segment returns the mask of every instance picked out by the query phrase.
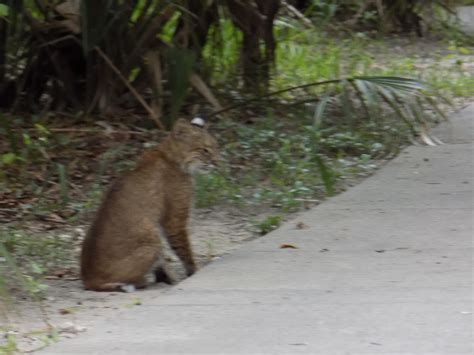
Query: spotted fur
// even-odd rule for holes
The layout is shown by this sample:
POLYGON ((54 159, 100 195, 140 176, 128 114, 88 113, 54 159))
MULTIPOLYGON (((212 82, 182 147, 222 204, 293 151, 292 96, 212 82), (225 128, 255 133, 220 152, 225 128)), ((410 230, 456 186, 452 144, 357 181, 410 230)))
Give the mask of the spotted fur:
POLYGON ((168 137, 156 148, 145 153, 139 160, 135 169, 122 176, 111 186, 102 203, 83 243, 81 258, 81 276, 86 289, 101 291, 130 291, 148 286, 146 276, 151 271, 155 272, 157 281, 172 283, 176 281, 165 262, 160 237, 160 231, 184 265, 188 277, 197 271, 186 229, 192 193, 192 172, 199 170, 207 170, 216 165, 219 159, 217 143, 205 128, 191 124, 183 120, 179 120, 168 137))

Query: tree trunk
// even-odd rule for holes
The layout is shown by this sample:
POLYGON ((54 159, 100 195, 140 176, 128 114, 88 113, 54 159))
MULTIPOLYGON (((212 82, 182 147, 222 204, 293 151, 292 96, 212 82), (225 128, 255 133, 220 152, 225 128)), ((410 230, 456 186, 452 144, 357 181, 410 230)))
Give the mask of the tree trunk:
POLYGON ((218 18, 218 14, 217 1, 213 1, 209 2, 197 0, 186 0, 182 6, 187 9, 183 12, 179 19, 174 35, 174 42, 183 48, 191 49, 199 56, 206 42, 208 33, 211 26, 218 18))
POLYGON ((390 15, 395 26, 398 26, 402 32, 409 33, 413 31, 420 37, 422 37, 422 29, 421 25, 422 19, 416 10, 417 0, 408 0, 400 1, 384 0, 383 2, 385 9, 385 13, 390 15))
POLYGON ((270 76, 270 71, 271 67, 274 63, 274 57, 276 44, 273 33, 273 23, 279 8, 280 0, 227 0, 233 23, 243 32, 243 42, 241 54, 244 84, 246 89, 259 93, 267 89, 270 76), (263 42, 265 47, 262 55, 261 44, 263 42))

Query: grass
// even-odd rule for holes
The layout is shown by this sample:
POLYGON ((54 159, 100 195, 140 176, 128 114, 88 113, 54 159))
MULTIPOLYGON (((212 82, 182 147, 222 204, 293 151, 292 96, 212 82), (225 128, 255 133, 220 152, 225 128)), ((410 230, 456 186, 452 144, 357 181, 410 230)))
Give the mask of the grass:
POLYGON ((429 83, 436 89, 451 97, 470 97, 474 96, 474 75, 472 67, 474 48, 469 49, 451 42, 447 44, 444 53, 439 53, 429 61, 421 61, 418 57, 399 58, 393 59, 387 63, 387 68, 383 69, 383 74, 388 75, 410 75, 429 83))
POLYGON ((218 135, 221 142, 221 150, 227 164, 223 170, 200 176, 196 179, 196 207, 208 207, 220 203, 228 203, 249 208, 271 207, 283 212, 296 211, 309 200, 320 199, 339 190, 343 179, 353 179, 365 175, 374 169, 374 159, 395 154, 400 144, 406 142, 403 126, 363 124, 359 127, 327 127, 315 128, 309 120, 303 118, 281 119, 267 113, 266 117, 251 126, 234 122, 222 122, 219 126, 218 135))
POLYGON ((278 215, 270 215, 263 220, 255 223, 255 226, 257 230, 260 235, 264 235, 270 232, 278 227, 282 221, 282 217, 278 215))
POLYGON ((4 248, 9 254, 14 255, 18 263, 26 269, 36 274, 41 275, 47 270, 66 267, 68 260, 64 256, 64 250, 71 247, 71 236, 63 234, 32 234, 26 233, 20 230, 8 229, 0 232, 0 239, 4 248))
POLYGON ((233 182, 225 171, 220 171, 215 173, 203 174, 198 174, 195 178, 195 207, 200 208, 208 208, 220 203, 233 201, 232 202, 238 204, 242 197, 240 194, 240 189, 238 185, 233 182))

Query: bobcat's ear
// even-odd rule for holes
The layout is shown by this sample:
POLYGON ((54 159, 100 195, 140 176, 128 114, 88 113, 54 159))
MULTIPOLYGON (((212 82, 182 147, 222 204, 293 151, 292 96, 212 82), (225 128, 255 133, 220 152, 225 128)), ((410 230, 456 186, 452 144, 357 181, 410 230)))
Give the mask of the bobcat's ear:
POLYGON ((203 128, 207 127, 206 126, 206 123, 204 119, 200 117, 195 117, 191 120, 190 124, 198 127, 203 128))

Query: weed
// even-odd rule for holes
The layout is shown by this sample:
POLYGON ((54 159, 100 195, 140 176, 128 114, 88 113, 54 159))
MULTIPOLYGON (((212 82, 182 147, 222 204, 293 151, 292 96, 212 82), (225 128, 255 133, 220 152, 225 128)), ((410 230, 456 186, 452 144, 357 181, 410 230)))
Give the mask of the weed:
POLYGON ((236 76, 237 63, 239 56, 239 44, 242 40, 242 36, 241 32, 236 30, 231 21, 227 19, 220 19, 218 26, 212 28, 209 35, 213 40, 206 43, 203 50, 203 56, 209 72, 212 72, 211 83, 216 84, 228 83, 234 80, 228 80, 236 76))
MULTIPOLYGON (((7 253, 15 255, 15 258, 22 268, 30 273, 41 275, 46 271, 59 266, 64 267, 68 260, 67 253, 71 246, 72 237, 65 235, 32 235, 16 230, 0 231, 0 238, 2 245, 7 253)), ((36 287, 34 284, 34 279, 28 279, 31 284, 31 290, 38 290, 41 286, 36 287)))
POLYGON ((197 206, 207 206, 227 200, 228 193, 221 193, 229 190, 228 183, 232 180, 232 186, 239 188, 239 204, 256 207, 270 206, 285 212, 296 211, 307 201, 319 199, 325 195, 334 194, 341 179, 366 174, 374 169, 373 159, 383 157, 392 154, 395 147, 406 140, 406 132, 397 125, 385 125, 382 118, 379 123, 363 122, 356 127, 348 126, 333 127, 330 122, 322 123, 319 128, 309 124, 310 118, 296 122, 278 119, 273 115, 269 115, 250 126, 233 122, 224 122, 219 124, 219 140, 225 142, 221 147, 222 153, 229 166, 229 171, 218 179, 214 176, 208 176, 197 184, 199 201, 205 201, 197 206))
POLYGON ((198 174, 195 179, 195 206, 198 208, 206 208, 218 203, 227 202, 232 202, 238 204, 242 198, 239 187, 227 176, 222 171, 218 171, 207 174, 198 174))
POLYGON ((19 352, 17 339, 15 334, 13 334, 9 331, 5 331, 4 334, 4 338, 0 343, 0 354, 11 355, 19 352))
MULTIPOLYGON (((8 320, 8 312, 12 312, 12 298, 10 292, 10 283, 21 286, 26 295, 30 296, 32 300, 36 301, 38 306, 41 311, 44 322, 49 325, 47 316, 40 297, 47 286, 37 279, 34 275, 42 274, 43 270, 37 263, 33 262, 28 263, 31 269, 27 270, 19 264, 17 255, 14 256, 6 247, 12 248, 12 244, 5 245, 3 239, 0 239, 0 302, 10 307, 2 307, 2 316, 8 320)), ((7 332, 3 343, 0 339, 0 348, 7 352, 10 351, 14 352, 17 347, 15 334, 7 332)))
POLYGON ((282 217, 278 215, 272 215, 267 217, 263 220, 255 223, 257 230, 260 235, 264 235, 277 228, 280 224, 282 220, 282 217))

